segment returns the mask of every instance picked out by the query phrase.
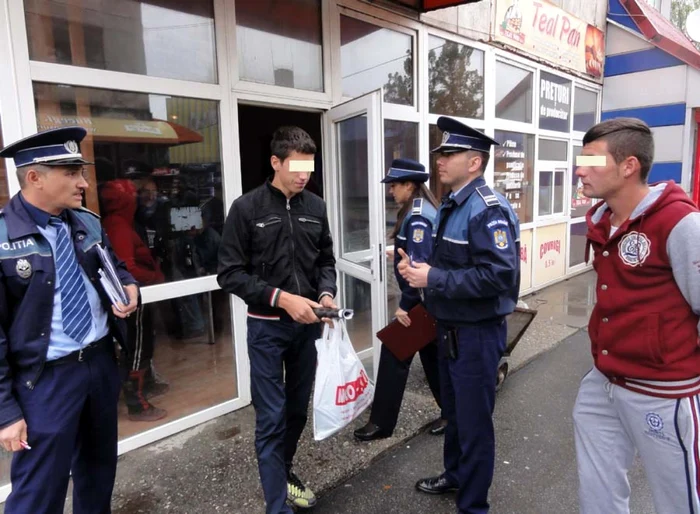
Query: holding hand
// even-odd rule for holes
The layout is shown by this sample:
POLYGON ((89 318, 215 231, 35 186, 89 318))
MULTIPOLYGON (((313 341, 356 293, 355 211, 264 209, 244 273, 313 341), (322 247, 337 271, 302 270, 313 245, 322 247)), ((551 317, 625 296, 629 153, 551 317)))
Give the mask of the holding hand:
POLYGON ((0 444, 7 452, 14 452, 23 450, 27 440, 27 426, 25 421, 22 419, 0 430, 0 444))
POLYGON ((395 313, 395 316, 399 323, 408 328, 411 324, 411 320, 409 316, 408 317, 408 312, 400 308, 398 308, 395 313))
POLYGON ((400 274, 408 283, 411 287, 418 288, 425 288, 428 284, 428 274, 431 268, 431 266, 425 263, 411 263, 410 259, 403 249, 399 249, 398 252, 401 257, 398 267, 398 270, 400 274))
MULTIPOLYGON (((337 309, 338 307, 333 300, 329 295, 324 295, 320 300, 321 307, 333 309, 337 309)), ((332 329, 334 326, 333 321, 329 318, 322 318, 321 321, 327 323, 332 329)))
POLYGON ((116 306, 113 305, 112 308, 113 314, 118 317, 123 319, 127 318, 130 314, 136 310, 138 305, 138 299, 139 291, 138 286, 134 284, 129 284, 131 285, 123 286, 126 292, 129 299, 129 304, 127 305, 120 303, 116 306))
MULTIPOLYGON (((298 295, 291 294, 286 292, 281 292, 279 298, 277 305, 286 311, 293 320, 299 323, 306 324, 316 323, 319 321, 313 311, 313 308, 319 308, 323 305, 298 295)), ((322 301, 326 299, 325 296, 322 301)))

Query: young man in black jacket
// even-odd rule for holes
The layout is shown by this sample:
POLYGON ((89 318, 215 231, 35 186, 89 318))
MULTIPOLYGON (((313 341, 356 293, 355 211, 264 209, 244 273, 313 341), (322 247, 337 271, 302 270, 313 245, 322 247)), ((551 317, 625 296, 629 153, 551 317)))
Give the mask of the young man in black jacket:
POLYGON ((271 144, 273 179, 235 200, 226 219, 219 255, 218 282, 224 291, 241 297, 248 304, 247 339, 251 370, 252 401, 256 412, 256 436, 255 443, 260 475, 268 514, 292 513, 290 504, 300 508, 311 508, 316 502, 314 495, 291 470, 299 438, 307 421, 307 412, 316 365, 315 340, 320 337, 319 321, 312 309, 318 307, 335 307, 336 275, 332 241, 324 200, 305 189, 313 169, 316 145, 309 135, 299 127, 281 127, 274 134, 271 144))

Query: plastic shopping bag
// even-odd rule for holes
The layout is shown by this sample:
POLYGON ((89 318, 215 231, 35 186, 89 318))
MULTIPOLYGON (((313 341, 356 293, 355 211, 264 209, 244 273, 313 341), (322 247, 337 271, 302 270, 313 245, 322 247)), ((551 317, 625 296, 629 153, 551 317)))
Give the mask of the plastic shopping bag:
POLYGON ((313 423, 315 440, 320 441, 339 431, 359 416, 372 402, 374 395, 374 386, 370 381, 365 369, 357 355, 347 334, 345 320, 334 320, 334 329, 325 324, 321 339, 315 340, 318 355, 313 402, 313 423))

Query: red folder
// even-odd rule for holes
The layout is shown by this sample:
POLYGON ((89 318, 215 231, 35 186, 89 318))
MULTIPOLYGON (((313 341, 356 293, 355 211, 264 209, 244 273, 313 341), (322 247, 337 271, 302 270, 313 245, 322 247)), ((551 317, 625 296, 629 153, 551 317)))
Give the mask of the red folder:
POLYGON ((377 336, 382 342, 399 360, 403 361, 412 356, 418 351, 436 339, 437 335, 436 330, 436 320, 430 315, 422 304, 418 304, 409 311, 408 315, 411 320, 411 327, 405 327, 396 320, 393 321, 377 333, 377 336))

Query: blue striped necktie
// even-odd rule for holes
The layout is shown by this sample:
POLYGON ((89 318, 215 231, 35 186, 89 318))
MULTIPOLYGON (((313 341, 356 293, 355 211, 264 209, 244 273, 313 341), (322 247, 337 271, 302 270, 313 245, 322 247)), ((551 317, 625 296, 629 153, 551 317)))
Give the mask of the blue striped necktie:
POLYGON ((49 220, 49 224, 57 229, 56 250, 56 269, 61 297, 61 304, 64 333, 81 344, 91 329, 92 320, 91 311, 85 286, 73 246, 63 222, 60 218, 52 216, 49 220))

